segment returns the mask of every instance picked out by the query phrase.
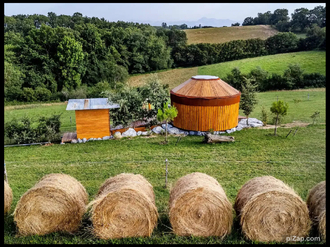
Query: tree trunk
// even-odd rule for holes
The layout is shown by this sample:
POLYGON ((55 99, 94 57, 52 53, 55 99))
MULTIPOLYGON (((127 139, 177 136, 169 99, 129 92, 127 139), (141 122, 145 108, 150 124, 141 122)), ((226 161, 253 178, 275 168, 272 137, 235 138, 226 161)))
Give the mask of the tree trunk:
POLYGON ((247 116, 247 126, 248 124, 248 120, 249 116, 247 114, 246 118, 247 116))
POLYGON ((167 143, 167 135, 168 127, 168 123, 166 120, 166 124, 165 135, 165 140, 167 143))
POLYGON ((205 134, 203 142, 207 143, 211 143, 226 142, 233 142, 235 141, 233 136, 225 136, 215 135, 208 133, 206 134, 205 134))

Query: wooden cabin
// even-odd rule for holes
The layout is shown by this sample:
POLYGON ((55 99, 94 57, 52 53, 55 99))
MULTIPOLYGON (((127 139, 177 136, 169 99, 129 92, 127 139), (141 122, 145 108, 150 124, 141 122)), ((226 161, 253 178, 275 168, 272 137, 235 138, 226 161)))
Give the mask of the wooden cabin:
POLYGON ((83 139, 84 138, 88 139, 91 138, 101 138, 105 136, 110 136, 110 114, 109 109, 119 108, 119 104, 113 104, 109 103, 107 98, 93 98, 89 99, 69 99, 66 110, 75 110, 76 126, 77 138, 83 139))
POLYGON ((171 104, 177 108, 178 114, 173 123, 176 127, 187 130, 200 131, 208 131, 212 129, 214 131, 222 131, 230 129, 237 126, 238 124, 239 105, 241 93, 218 77, 206 75, 196 75, 198 76, 193 76, 188 80, 174 88, 170 92, 171 104))

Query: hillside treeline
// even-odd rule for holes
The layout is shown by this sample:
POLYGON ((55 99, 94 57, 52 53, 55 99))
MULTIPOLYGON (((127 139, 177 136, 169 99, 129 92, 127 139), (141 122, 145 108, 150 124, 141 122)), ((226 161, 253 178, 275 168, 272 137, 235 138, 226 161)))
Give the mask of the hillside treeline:
POLYGON ((161 28, 157 29, 149 25, 129 22, 111 22, 94 17, 83 17, 81 13, 75 13, 71 16, 65 15, 57 15, 50 11, 47 16, 41 15, 18 15, 4 18, 4 85, 5 101, 20 101, 24 102, 58 100, 63 101, 71 98, 100 97, 102 92, 109 90, 119 90, 130 74, 143 73, 165 69, 180 67, 196 66, 284 52, 308 50, 317 48, 325 49, 325 29, 317 26, 310 29, 306 39, 299 39, 292 33, 280 33, 265 40, 256 39, 244 40, 237 40, 221 44, 195 44, 187 45, 187 38, 185 32, 174 28, 170 29, 161 28))
POLYGON ((277 29, 282 32, 306 32, 315 25, 321 28, 326 27, 326 8, 320 5, 310 10, 306 8, 299 8, 294 10, 294 13, 291 14, 291 18, 289 17, 287 9, 276 9, 272 14, 271 10, 264 13, 258 13, 258 17, 248 17, 243 20, 242 26, 251 25, 273 25, 277 29))

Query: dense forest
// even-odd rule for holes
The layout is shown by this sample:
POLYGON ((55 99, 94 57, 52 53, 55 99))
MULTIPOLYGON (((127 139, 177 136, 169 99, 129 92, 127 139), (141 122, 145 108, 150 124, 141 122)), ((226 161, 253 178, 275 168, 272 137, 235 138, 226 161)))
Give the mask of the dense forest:
POLYGON ((43 101, 62 101, 73 98, 100 97, 102 91, 120 89, 129 75, 179 67, 196 66, 284 52, 307 50, 318 48, 326 50, 325 27, 313 24, 307 31, 307 38, 299 39, 293 33, 287 32, 280 33, 265 40, 256 39, 244 40, 236 40, 221 44, 195 44, 187 45, 187 38, 185 32, 174 27, 169 29, 164 27, 156 28, 147 24, 120 21, 116 22, 110 22, 102 18, 84 16, 77 12, 72 15, 57 15, 50 11, 47 16, 43 15, 24 15, 4 16, 4 90, 5 102, 18 101, 22 102, 43 101))
POLYGON ((315 7, 314 9, 309 10, 306 8, 301 8, 295 9, 290 18, 288 15, 288 9, 277 9, 272 14, 270 10, 264 13, 258 13, 258 17, 249 17, 245 18, 242 24, 243 26, 250 25, 274 25, 277 30, 284 32, 290 32, 288 31, 297 32, 305 32, 309 29, 316 25, 322 28, 326 26, 326 7, 320 6, 315 7))

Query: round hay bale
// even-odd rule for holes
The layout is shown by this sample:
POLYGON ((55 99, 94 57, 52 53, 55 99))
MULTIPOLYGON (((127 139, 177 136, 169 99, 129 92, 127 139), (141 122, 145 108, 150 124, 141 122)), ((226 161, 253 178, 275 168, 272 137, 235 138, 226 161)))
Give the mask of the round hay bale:
POLYGON ((4 179, 4 214, 7 214, 10 210, 12 202, 13 197, 12 190, 7 182, 4 179))
POLYGON ((54 232, 61 231, 72 233, 79 228, 83 215, 86 211, 86 205, 88 201, 88 196, 86 191, 82 184, 74 178, 65 174, 47 174, 36 184, 21 197, 14 212, 14 220, 18 228, 18 234, 22 236, 33 235, 43 235, 54 232))
POLYGON ((233 220, 233 208, 220 184, 212 177, 203 173, 195 172, 180 178, 176 183, 170 193, 169 207, 170 207, 169 217, 174 233, 180 236, 201 236, 205 237, 210 236, 216 236, 223 237, 231 232, 233 220))
POLYGON ((250 180, 242 186, 237 195, 234 207, 239 218, 243 233, 247 239, 265 242, 275 241, 280 242, 287 242, 286 238, 293 236, 305 237, 309 234, 311 223, 306 203, 296 194, 294 190, 279 180, 271 176, 263 176, 261 177, 256 177, 250 180))
POLYGON ((310 216, 310 217, 313 222, 317 227, 320 234, 323 240, 326 240, 326 183, 327 182, 323 181, 316 185, 310 190, 308 195, 307 198, 307 205, 309 210, 310 216))
POLYGON ((152 185, 141 175, 135 175, 131 173, 123 173, 106 180, 100 188, 96 197, 87 207, 91 207, 90 216, 93 226, 92 232, 96 237, 103 239, 109 239, 131 237, 150 237, 157 223, 158 215, 157 209, 155 203, 155 197, 152 185))

